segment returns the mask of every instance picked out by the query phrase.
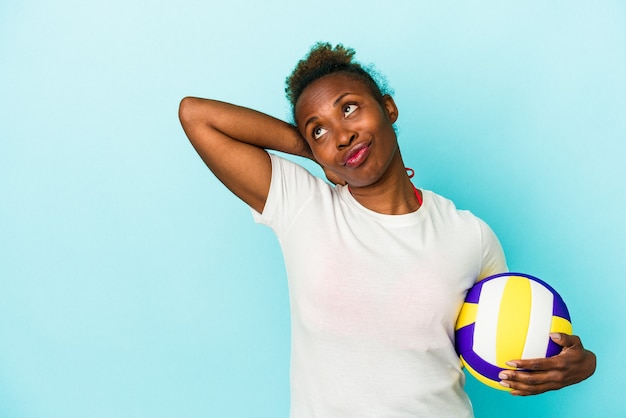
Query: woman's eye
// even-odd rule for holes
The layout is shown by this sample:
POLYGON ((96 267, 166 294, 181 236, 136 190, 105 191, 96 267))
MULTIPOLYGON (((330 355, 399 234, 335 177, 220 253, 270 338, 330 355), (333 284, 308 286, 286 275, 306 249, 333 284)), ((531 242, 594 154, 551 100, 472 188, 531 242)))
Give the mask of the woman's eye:
POLYGON ((318 139, 328 131, 324 128, 320 127, 315 127, 312 132, 313 137, 314 139, 318 139))
POLYGON ((343 107, 344 116, 348 116, 352 113, 357 109, 357 106, 354 104, 348 104, 343 107))

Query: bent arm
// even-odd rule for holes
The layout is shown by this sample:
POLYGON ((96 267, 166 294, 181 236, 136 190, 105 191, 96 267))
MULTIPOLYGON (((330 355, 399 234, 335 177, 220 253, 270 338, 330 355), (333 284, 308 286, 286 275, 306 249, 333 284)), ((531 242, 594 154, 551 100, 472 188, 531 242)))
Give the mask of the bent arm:
POLYGON ((184 130, 191 143, 207 166, 225 186, 241 199, 258 212, 262 212, 268 195, 271 178, 271 162, 265 149, 271 149, 308 158, 313 158, 309 147, 293 125, 254 110, 214 100, 187 97, 180 102, 179 117, 184 130))
POLYGON ((511 395, 523 396, 539 394, 547 391, 560 389, 564 387, 578 383, 588 378, 596 371, 596 354, 584 348, 579 337, 560 333, 555 333, 551 335, 552 340, 563 347, 561 353, 555 356, 541 359, 515 360, 507 363, 518 370, 507 370, 500 373, 501 385, 512 389, 511 395))

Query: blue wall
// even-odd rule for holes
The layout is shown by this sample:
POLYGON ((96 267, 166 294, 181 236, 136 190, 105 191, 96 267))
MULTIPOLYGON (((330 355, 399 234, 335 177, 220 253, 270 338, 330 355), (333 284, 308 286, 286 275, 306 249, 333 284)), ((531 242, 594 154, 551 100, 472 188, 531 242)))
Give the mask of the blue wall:
POLYGON ((311 4, 286 1, 238 1, 160 0, 154 1, 4 0, 0 5, 0 416, 8 418, 159 417, 287 417, 288 407, 289 314, 285 276, 279 247, 269 229, 254 224, 247 208, 228 193, 209 173, 188 143, 177 121, 178 101, 185 95, 211 97, 254 107, 284 119, 289 111, 282 93, 284 78, 315 40, 339 41, 356 49, 359 60, 375 63, 392 85, 400 112, 398 127, 405 161, 416 170, 416 183, 445 195, 487 220, 502 240, 511 268, 540 276, 559 290, 571 309, 575 331, 600 359, 595 377, 574 387, 536 397, 518 399, 467 380, 478 417, 620 416, 621 352, 626 340, 622 331, 626 235, 626 163, 626 4, 620 1, 404 2, 320 0, 311 4))

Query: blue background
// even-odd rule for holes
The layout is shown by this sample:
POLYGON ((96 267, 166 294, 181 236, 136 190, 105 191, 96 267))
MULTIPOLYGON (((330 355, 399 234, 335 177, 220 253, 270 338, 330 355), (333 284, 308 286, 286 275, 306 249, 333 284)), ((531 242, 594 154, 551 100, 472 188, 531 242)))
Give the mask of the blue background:
POLYGON ((621 398, 623 364, 626 225, 624 213, 626 169, 626 6, 624 1, 471 1, 318 1, 310 3, 285 1, 111 0, 96 2, 73 0, 2 0, 0 7, 0 417, 286 417, 288 412, 289 318, 287 287, 280 249, 270 230, 253 223, 248 209, 214 179, 188 143, 177 121, 178 102, 187 94, 237 102, 285 119, 290 111, 283 95, 284 78, 315 41, 326 40, 354 47, 361 62, 372 63, 388 78, 400 110, 398 126, 405 162, 416 170, 416 184, 439 192, 485 219, 501 238, 511 269, 540 276, 559 290, 571 309, 575 331, 600 358, 595 376, 579 385, 537 397, 515 398, 467 379, 477 417, 623 416, 621 398))

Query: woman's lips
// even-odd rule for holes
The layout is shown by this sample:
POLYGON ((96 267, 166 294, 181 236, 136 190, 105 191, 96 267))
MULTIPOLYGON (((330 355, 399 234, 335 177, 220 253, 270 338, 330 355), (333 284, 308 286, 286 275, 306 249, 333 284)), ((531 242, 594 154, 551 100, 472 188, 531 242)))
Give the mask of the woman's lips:
POLYGON ((369 154, 370 147, 368 143, 363 143, 357 145, 350 150, 348 152, 343 161, 343 165, 349 168, 353 168, 357 167, 363 163, 369 154))

